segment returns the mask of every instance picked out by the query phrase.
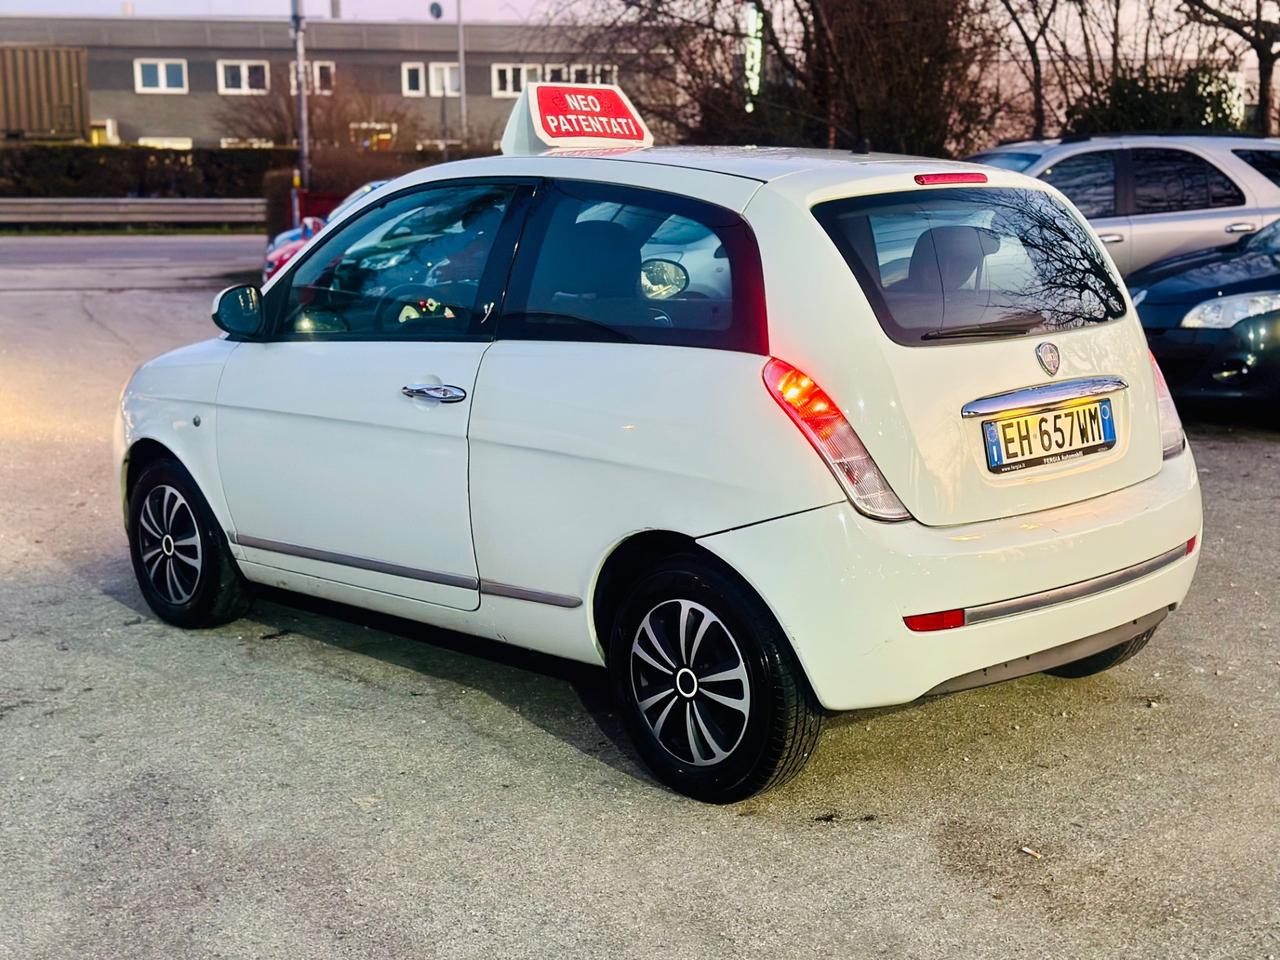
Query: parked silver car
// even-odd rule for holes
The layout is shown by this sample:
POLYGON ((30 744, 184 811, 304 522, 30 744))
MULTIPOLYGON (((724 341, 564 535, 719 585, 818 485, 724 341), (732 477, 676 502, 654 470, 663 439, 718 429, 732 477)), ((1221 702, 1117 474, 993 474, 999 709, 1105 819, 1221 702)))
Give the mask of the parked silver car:
POLYGON ((1050 182, 1070 198, 1097 230, 1123 275, 1159 260, 1178 254, 1226 245, 1280 218, 1280 139, 1215 136, 1125 135, 1008 143, 971 157, 971 161, 1021 172, 1050 182))

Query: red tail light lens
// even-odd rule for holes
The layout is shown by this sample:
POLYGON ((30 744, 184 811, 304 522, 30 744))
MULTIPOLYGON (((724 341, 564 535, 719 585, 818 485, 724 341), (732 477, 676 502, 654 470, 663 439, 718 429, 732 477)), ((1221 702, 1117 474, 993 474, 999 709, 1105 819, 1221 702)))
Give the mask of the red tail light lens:
POLYGON ((965 611, 961 609, 915 615, 904 617, 904 622, 908 629, 914 632, 927 632, 957 628, 965 625, 965 611))
POLYGON ((833 400, 807 375, 781 360, 771 359, 764 368, 763 377, 769 392, 797 425, 834 474, 854 506, 864 515, 880 520, 896 521, 910 519, 910 514, 890 487, 855 432, 833 400))
POLYGON ((950 172, 946 173, 920 174, 914 177, 915 182, 920 185, 951 184, 968 184, 987 183, 988 179, 986 174, 978 172, 950 172))
POLYGON ((1185 446, 1185 437, 1179 415, 1164 377, 1154 355, 1150 355, 1154 374, 1157 399, 1158 420, 1161 433, 1161 439, 1164 459, 1168 459, 1180 453, 1185 446))
POLYGON ((1193 536, 1186 542, 1186 555, 1189 556, 1195 551, 1197 543, 1197 537, 1193 536))

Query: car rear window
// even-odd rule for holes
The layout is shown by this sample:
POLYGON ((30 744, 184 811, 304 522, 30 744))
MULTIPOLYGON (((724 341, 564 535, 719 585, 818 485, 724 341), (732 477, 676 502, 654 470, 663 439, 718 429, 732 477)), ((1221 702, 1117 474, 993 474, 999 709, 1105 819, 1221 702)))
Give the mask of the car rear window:
POLYGON ((1245 149, 1233 151, 1237 157, 1243 160, 1268 179, 1275 185, 1280 186, 1280 150, 1270 149, 1245 149))
POLYGON ((1123 317, 1127 307, 1109 260, 1077 216, 1047 192, 1015 188, 951 188, 839 199, 814 206, 813 213, 839 249, 868 298, 884 331, 897 343, 916 345, 966 338, 1009 336, 1082 327, 1123 317))
POLYGON ((1024 171, 1040 159, 1041 154, 1037 153, 998 151, 992 151, 971 156, 966 158, 967 162, 977 163, 1018 172, 1024 171))

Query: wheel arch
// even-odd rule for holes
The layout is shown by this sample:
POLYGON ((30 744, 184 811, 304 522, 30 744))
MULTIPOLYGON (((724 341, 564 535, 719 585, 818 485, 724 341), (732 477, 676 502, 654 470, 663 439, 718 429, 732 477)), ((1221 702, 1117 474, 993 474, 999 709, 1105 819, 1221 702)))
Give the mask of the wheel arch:
MULTIPOLYGON (((591 624, 602 660, 607 663, 613 612, 629 584, 635 576, 662 560, 678 554, 692 554, 724 571, 756 595, 781 627, 781 621, 767 598, 741 573, 726 560, 691 536, 668 530, 644 530, 628 536, 615 545, 603 562, 591 593, 591 624)), ((794 650, 794 639, 783 630, 794 650)))
POLYGON ((190 477, 224 530, 230 530, 227 509, 221 495, 221 489, 215 469, 209 458, 200 447, 185 450, 150 435, 134 438, 125 449, 121 461, 119 483, 122 510, 127 527, 129 500, 135 485, 146 469, 155 462, 167 459, 178 463, 190 477))

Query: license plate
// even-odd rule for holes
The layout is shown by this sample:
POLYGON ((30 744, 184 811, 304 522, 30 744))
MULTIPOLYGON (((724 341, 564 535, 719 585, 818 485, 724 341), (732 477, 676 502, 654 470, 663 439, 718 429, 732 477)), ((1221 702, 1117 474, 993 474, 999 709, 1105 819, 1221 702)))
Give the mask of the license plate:
POLYGON ((1116 444, 1115 425, 1109 398, 1031 414, 984 421, 983 430, 988 468, 993 473, 1001 474, 1043 465, 1060 463, 1109 449, 1116 444))

